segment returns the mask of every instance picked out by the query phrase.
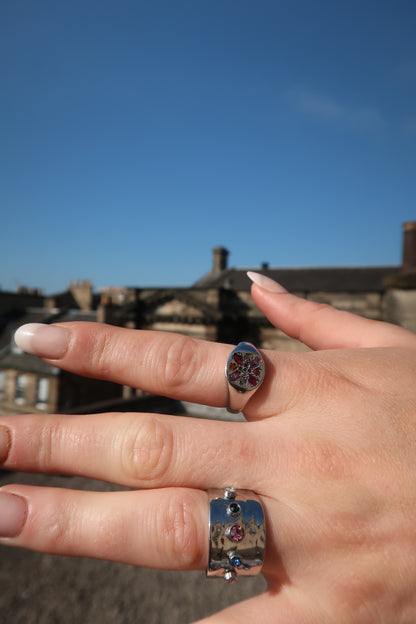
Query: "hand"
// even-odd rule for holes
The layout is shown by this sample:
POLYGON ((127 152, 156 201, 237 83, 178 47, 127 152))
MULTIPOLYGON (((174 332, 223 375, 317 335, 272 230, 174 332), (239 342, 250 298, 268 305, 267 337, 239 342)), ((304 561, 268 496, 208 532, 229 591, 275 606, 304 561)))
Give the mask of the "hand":
MULTIPOLYGON (((267 624, 335 624, 412 623, 416 622, 416 335, 396 327, 368 320, 254 285, 252 293, 257 305, 276 326, 316 350, 303 354, 263 351, 267 368, 265 381, 245 407, 246 424, 144 414, 106 414, 87 416, 19 416, 1 417, 4 467, 13 470, 82 475, 128 486, 139 491, 100 493, 10 485, 0 490, 0 515, 1 543, 52 553, 87 556, 164 569, 207 569, 207 488, 232 486, 254 490, 262 500, 267 520, 267 549, 263 572, 268 584, 267 592, 202 621, 212 624, 228 624, 243 621, 267 624)), ((224 407, 228 399, 223 367, 232 347, 163 333, 130 330, 96 324, 67 323, 43 328, 25 341, 26 348, 55 365, 75 373, 106 379, 174 398, 224 407)))

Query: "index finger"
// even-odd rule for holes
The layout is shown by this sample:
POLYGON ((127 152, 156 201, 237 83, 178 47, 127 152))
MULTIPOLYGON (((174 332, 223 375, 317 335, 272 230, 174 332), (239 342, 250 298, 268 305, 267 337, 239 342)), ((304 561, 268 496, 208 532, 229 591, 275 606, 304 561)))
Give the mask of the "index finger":
POLYGON ((92 322, 70 322, 52 325, 35 323, 22 326, 15 334, 15 340, 22 349, 40 357, 52 365, 79 375, 110 381, 174 398, 208 404, 217 407, 227 405, 226 386, 224 379, 224 365, 232 346, 204 341, 173 333, 128 329, 92 322))

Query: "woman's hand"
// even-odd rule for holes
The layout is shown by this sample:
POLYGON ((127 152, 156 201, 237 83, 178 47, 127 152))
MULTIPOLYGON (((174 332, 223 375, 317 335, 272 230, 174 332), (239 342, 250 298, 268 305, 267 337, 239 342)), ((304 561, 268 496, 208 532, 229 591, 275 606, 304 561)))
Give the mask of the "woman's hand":
MULTIPOLYGON (((272 323, 289 335, 298 338, 316 351, 299 354, 265 351, 266 380, 245 406, 246 424, 136 413, 83 416, 40 415, 0 418, 0 457, 6 470, 74 474, 112 482, 138 490, 102 493, 12 485, 0 489, 0 529, 4 536, 0 543, 59 554, 80 555, 166 569, 206 569, 208 560, 208 499, 205 489, 229 486, 254 490, 262 500, 267 520, 267 549, 263 572, 268 582, 267 592, 204 620, 213 624, 230 624, 243 621, 267 624, 321 624, 416 623, 416 335, 399 328, 361 318, 298 298, 285 292, 271 292, 272 284, 262 281, 263 287, 253 285, 253 298, 272 323)), ((232 347, 170 334, 130 330, 96 324, 67 323, 21 330, 19 341, 26 349, 61 368, 78 374, 106 379, 169 397, 223 407, 229 398, 223 368, 232 347)))

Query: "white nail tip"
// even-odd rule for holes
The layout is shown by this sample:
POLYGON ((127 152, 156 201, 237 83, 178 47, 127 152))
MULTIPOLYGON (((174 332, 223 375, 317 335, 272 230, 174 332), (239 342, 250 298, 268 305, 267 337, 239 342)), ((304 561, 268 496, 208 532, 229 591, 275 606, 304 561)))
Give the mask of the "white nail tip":
POLYGON ((278 283, 270 278, 262 274, 250 271, 248 271, 247 275, 251 281, 261 288, 270 292, 277 293, 287 293, 286 289, 278 283))
POLYGON ((30 353, 32 350, 33 337, 39 332, 40 328, 44 327, 44 325, 40 323, 31 323, 22 326, 15 331, 14 339, 18 347, 25 351, 30 353))
POLYGON ((31 323, 21 326, 16 332, 14 338, 17 345, 26 352, 41 357, 49 359, 54 359, 61 358, 66 352, 68 345, 69 334, 65 328, 53 325, 38 323, 31 323))

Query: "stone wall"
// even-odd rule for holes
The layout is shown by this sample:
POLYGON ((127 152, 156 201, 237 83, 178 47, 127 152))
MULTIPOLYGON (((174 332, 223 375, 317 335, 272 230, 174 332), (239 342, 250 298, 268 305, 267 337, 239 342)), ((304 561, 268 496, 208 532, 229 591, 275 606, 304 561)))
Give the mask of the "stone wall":
POLYGON ((24 372, 11 369, 5 371, 5 385, 4 394, 1 403, 2 410, 12 413, 51 412, 56 411, 58 403, 59 385, 59 381, 57 377, 51 376, 39 375, 29 372, 24 372), (37 395, 38 383, 40 379, 47 379, 49 384, 47 401, 40 403, 37 400, 37 395), (19 375, 24 376, 25 383, 24 396, 20 397, 16 397, 16 389, 17 379, 19 375))
POLYGON ((416 290, 407 290, 391 289, 386 296, 386 306, 385 319, 399 325, 411 331, 416 332, 416 290))

